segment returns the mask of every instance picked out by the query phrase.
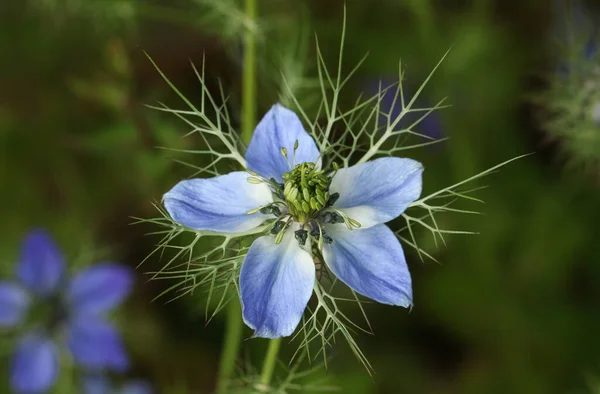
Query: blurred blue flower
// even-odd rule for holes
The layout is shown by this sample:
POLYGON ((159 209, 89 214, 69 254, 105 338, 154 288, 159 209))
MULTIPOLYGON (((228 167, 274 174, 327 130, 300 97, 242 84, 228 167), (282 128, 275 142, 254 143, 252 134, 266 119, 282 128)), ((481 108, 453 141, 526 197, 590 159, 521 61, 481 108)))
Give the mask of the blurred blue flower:
POLYGON ((141 380, 135 380, 127 381, 123 384, 118 386, 113 385, 111 381, 107 377, 98 375, 89 376, 84 379, 83 386, 83 393, 86 394, 153 394, 154 392, 153 388, 148 382, 141 380))
MULTIPOLYGON (((390 116, 391 122, 399 117, 402 111, 402 107, 399 94, 396 100, 395 99, 398 81, 389 77, 385 77, 380 80, 372 80, 367 83, 365 91, 372 96, 381 93, 380 112, 382 113, 379 118, 380 126, 384 127, 387 123, 387 118, 384 114, 390 116)), ((414 127, 414 131, 433 140, 437 140, 443 138, 444 136, 442 123, 437 110, 435 110, 426 116, 414 127)), ((415 112, 410 112, 404 115, 396 127, 398 130, 409 126, 418 120, 427 113, 427 109, 415 112)), ((423 99, 419 98, 413 108, 429 108, 430 104, 423 99)))
POLYGON ((557 69, 557 73, 562 77, 566 77, 575 72, 585 72, 589 69, 588 65, 595 59, 598 52, 598 29, 593 20, 594 16, 582 1, 576 1, 555 0, 553 3, 554 12, 558 19, 554 31, 561 48, 561 59, 558 64, 557 69))
POLYGON ((570 159, 588 164, 594 168, 600 156, 600 134, 598 130, 600 123, 600 66, 598 62, 599 36, 598 24, 599 16, 582 1, 554 0, 552 9, 557 17, 553 32, 555 40, 556 66, 549 80, 549 87, 540 98, 540 102, 544 103, 544 127, 569 155, 570 159))
POLYGON ((66 338, 66 345, 74 361, 78 366, 91 370, 109 369, 123 372, 128 366, 128 361, 119 332, 109 322, 104 320, 103 315, 118 306, 129 294, 133 281, 132 272, 126 267, 111 263, 100 263, 83 270, 69 281, 66 276, 64 258, 50 236, 42 230, 31 231, 25 238, 16 271, 16 281, 0 281, 0 328, 19 328, 22 332, 13 356, 10 374, 11 386, 14 392, 31 394, 47 392, 54 384, 60 369, 59 356, 60 338, 66 338))
POLYGON ((247 253, 240 272, 240 292, 245 323, 255 331, 255 336, 273 338, 291 335, 297 327, 315 286, 316 274, 315 261, 325 261, 329 270, 356 292, 382 303, 406 307, 412 304, 411 278, 402 248, 396 236, 384 223, 398 217, 421 194, 423 166, 412 159, 387 157, 361 163, 352 167, 322 171, 321 153, 295 113, 276 103, 258 124, 246 152, 248 172, 240 171, 208 179, 183 180, 163 196, 164 205, 175 222, 194 230, 209 230, 222 233, 270 233, 255 240, 247 253))

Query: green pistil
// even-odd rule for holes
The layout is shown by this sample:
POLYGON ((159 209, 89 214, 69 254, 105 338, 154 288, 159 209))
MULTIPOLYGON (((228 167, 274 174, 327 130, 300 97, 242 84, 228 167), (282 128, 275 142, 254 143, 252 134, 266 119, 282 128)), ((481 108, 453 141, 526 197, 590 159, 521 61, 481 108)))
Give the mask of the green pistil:
POLYGON ((317 171, 314 163, 306 162, 295 166, 291 171, 283 175, 284 183, 283 193, 291 214, 303 223, 308 218, 325 207, 330 196, 328 191, 330 178, 324 175, 324 171, 317 171))
MULTIPOLYGON (((340 197, 339 193, 329 193, 329 187, 332 179, 340 167, 333 162, 334 173, 329 176, 324 175, 324 171, 317 169, 315 163, 307 162, 295 166, 292 170, 282 176, 285 183, 279 183, 273 178, 268 180, 247 169, 250 176, 247 181, 254 184, 267 184, 271 189, 275 198, 274 202, 249 210, 248 214, 262 213, 275 215, 276 219, 272 221, 269 230, 271 234, 275 236, 275 244, 281 243, 284 235, 293 221, 300 224, 300 229, 294 231, 295 238, 301 246, 305 246, 309 240, 316 241, 316 247, 321 251, 324 243, 331 244, 334 240, 324 232, 323 224, 344 223, 349 230, 362 227, 359 222, 349 217, 342 210, 332 207, 340 197), (283 210, 277 205, 284 205, 288 211, 283 210)), ((291 166, 286 148, 281 148, 281 153, 291 166)), ((294 146, 294 163, 295 161, 295 154, 298 147, 298 140, 294 146)))

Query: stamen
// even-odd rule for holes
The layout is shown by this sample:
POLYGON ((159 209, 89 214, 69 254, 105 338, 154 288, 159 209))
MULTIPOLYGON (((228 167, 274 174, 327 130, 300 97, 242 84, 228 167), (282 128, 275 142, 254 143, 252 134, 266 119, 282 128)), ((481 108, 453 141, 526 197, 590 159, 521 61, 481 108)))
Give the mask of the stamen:
POLYGON ((285 233, 285 226, 284 229, 277 234, 275 239, 275 243, 278 244, 280 244, 285 233))
POLYGON ((334 171, 332 175, 331 174, 331 178, 332 178, 336 175, 339 170, 340 167, 339 166, 336 162, 333 162, 332 165, 334 169, 334 171))
POLYGON ((285 147, 281 147, 280 150, 280 151, 282 155, 286 160, 291 170, 293 167, 289 160, 287 150, 285 147))
POLYGON ((265 181, 258 178, 252 177, 248 177, 247 180, 249 183, 254 184, 258 184, 265 183, 265 181))
POLYGON ((323 237, 324 233, 322 228, 320 224, 318 222, 317 224, 319 232, 318 244, 318 248, 321 250, 322 250, 323 244, 323 237))
POLYGON ((263 212, 261 211, 265 208, 261 206, 262 207, 258 207, 250 210, 246 212, 249 215, 253 214, 259 211, 263 212))
POLYGON ((296 152, 299 146, 299 142, 297 138, 294 144, 293 155, 293 162, 294 168, 296 165, 296 152))
POLYGON ((283 190, 283 194, 291 213, 298 219, 303 222, 317 212, 324 208, 326 203, 330 196, 328 191, 329 183, 328 177, 324 175, 324 171, 316 171, 316 167, 314 163, 310 162, 306 162, 295 166, 293 170, 283 175, 284 183, 283 190))
POLYGON ((347 219, 353 227, 358 228, 362 227, 361 226, 360 222, 356 221, 356 220, 349 217, 347 217, 347 219))

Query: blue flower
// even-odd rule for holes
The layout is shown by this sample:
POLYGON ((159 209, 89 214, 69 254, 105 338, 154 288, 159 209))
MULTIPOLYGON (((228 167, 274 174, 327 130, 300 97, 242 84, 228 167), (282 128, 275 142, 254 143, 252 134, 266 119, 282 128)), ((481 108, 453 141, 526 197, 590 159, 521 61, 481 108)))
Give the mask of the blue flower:
POLYGON ((84 270, 68 281, 66 276, 64 258, 49 235, 45 231, 37 230, 28 234, 23 243, 21 255, 16 271, 16 281, 0 281, 0 328, 18 328, 24 332, 18 341, 12 360, 10 376, 12 390, 17 393, 33 394, 46 392, 55 384, 59 371, 59 350, 62 344, 58 338, 65 338, 67 347, 74 361, 78 366, 92 370, 110 369, 123 372, 129 365, 119 333, 108 321, 104 320, 103 315, 118 306, 129 294, 134 277, 128 268, 112 263, 99 263, 84 270))
POLYGON ((86 394, 153 394, 154 392, 153 388, 148 382, 140 380, 134 380, 128 381, 121 385, 116 387, 104 376, 95 375, 93 376, 89 376, 84 379, 83 386, 83 393, 86 394))
POLYGON ((574 73, 588 72, 590 63, 595 69, 594 61, 598 52, 598 29, 596 25, 593 21, 595 17, 582 1, 565 2, 564 0, 554 0, 553 5, 554 11, 558 18, 560 19, 555 27, 555 35, 562 48, 561 53, 561 60, 558 65, 557 70, 558 75, 562 77, 566 77, 574 73))
POLYGON ((245 323, 254 330, 257 337, 275 338, 292 335, 312 294, 316 279, 315 263, 325 261, 329 270, 356 292, 382 303, 406 307, 412 304, 411 279, 402 248, 396 236, 384 223, 398 217, 421 194, 423 166, 412 159, 389 157, 326 172, 321 170, 321 153, 295 113, 278 104, 271 108, 258 125, 246 152, 248 172, 240 171, 208 179, 194 179, 181 181, 163 196, 164 204, 172 219, 182 225, 197 230, 208 230, 224 233, 250 232, 263 224, 270 231, 253 242, 243 262, 240 275, 240 292, 245 323))
MULTIPOLYGON (((381 114, 379 118, 379 122, 381 127, 387 126, 387 114, 393 122, 400 116, 402 110, 402 106, 399 95, 395 97, 398 82, 389 77, 385 77, 380 80, 371 80, 366 85, 366 92, 372 95, 381 94, 380 109, 381 114)), ((437 110, 427 114, 428 110, 421 110, 404 114, 396 127, 399 130, 404 127, 408 127, 416 121, 421 120, 415 125, 414 130, 420 134, 433 140, 438 140, 444 138, 443 126, 437 110), (421 119, 425 115, 424 119, 421 119)), ((430 105, 420 97, 417 102, 412 109, 423 108, 428 108, 430 105)))

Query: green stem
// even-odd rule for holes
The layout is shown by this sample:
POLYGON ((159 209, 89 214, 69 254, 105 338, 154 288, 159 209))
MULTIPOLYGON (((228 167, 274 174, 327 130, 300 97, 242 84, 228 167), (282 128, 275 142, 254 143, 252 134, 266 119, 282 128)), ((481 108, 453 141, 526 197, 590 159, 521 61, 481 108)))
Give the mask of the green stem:
MULTIPOLYGON (((245 0, 245 13, 248 23, 248 28, 244 37, 244 50, 242 84, 242 111, 241 134, 242 141, 247 145, 251 139, 256 122, 256 32, 257 0, 245 0)), ((227 306, 224 344, 221 355, 219 374, 217 384, 217 393, 227 393, 229 383, 234 372, 243 329, 243 324, 240 305, 235 296, 227 306)))
POLYGON ((241 309, 236 297, 229 302, 226 311, 226 322, 224 344, 221 354, 219 374, 217 384, 217 392, 226 394, 231 377, 234 373, 238 350, 240 345, 243 328, 243 323, 241 313, 241 309))
POLYGON ((256 122, 256 34, 257 0, 245 0, 245 15, 249 24, 244 37, 244 51, 243 66, 242 89, 242 107, 243 109, 241 127, 241 132, 242 142, 249 144, 256 122))
POLYGON ((271 339, 266 353, 262 371, 260 379, 260 383, 265 386, 269 386, 274 370, 276 363, 279 350, 281 343, 281 338, 276 339, 271 339))

